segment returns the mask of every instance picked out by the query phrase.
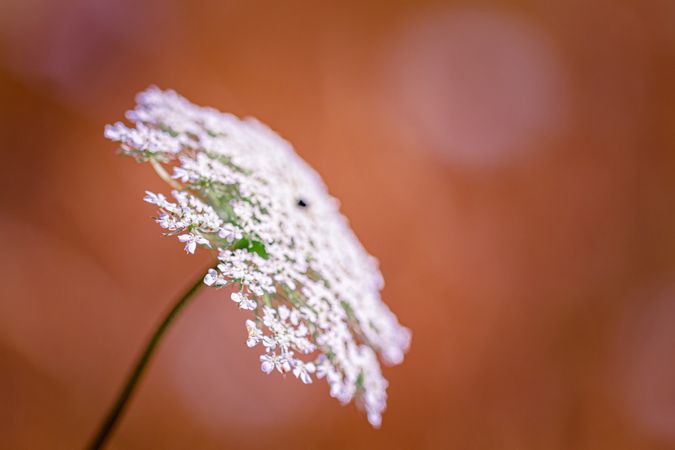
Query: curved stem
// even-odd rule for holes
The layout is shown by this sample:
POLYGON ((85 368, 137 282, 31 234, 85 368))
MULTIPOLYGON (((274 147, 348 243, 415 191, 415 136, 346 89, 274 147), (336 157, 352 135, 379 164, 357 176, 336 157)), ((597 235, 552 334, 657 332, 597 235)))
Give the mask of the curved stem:
POLYGON ((161 164, 154 159, 149 159, 150 163, 154 170, 160 177, 163 180, 167 183, 173 188, 177 190, 182 190, 181 185, 169 175, 161 164))
POLYGON ((91 443, 86 449, 93 450, 101 449, 113 431, 129 400, 138 384, 150 359, 157 345, 164 334, 178 314, 185 306, 203 284, 203 274, 181 297, 174 305, 156 329, 154 333, 148 342, 143 352, 137 361, 116 401, 112 407, 91 443))

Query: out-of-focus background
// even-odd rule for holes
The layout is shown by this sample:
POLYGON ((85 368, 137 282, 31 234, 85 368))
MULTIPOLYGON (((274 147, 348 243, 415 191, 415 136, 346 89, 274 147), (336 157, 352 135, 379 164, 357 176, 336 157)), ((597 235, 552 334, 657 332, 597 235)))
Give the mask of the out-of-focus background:
POLYGON ((221 291, 205 290, 170 331, 111 443, 109 449, 547 449, 675 449, 675 5, 674 1, 536 0, 466 2, 398 1, 2 0, 0 4, 0 147, 2 151, 0 202, 0 443, 1 449, 82 449, 110 405, 141 346, 171 301, 210 264, 206 255, 186 256, 175 239, 161 238, 152 207, 140 201, 145 189, 165 189, 150 168, 118 156, 102 135, 104 124, 121 119, 136 93, 151 84, 174 89, 195 102, 238 114, 256 116, 286 137, 323 176, 368 250, 379 258, 386 282, 383 298, 414 333, 411 350, 402 366, 386 369, 390 398, 382 429, 375 432, 354 406, 340 407, 322 382, 309 385, 260 373, 256 352, 245 348, 242 316, 221 291))

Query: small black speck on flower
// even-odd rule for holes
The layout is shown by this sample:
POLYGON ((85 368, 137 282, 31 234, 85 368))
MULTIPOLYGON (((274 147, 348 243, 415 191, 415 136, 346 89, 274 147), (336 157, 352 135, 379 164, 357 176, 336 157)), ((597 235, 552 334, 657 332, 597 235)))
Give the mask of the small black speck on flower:
POLYGON ((307 202, 301 198, 297 200, 297 205, 302 208, 307 208, 309 206, 307 202))

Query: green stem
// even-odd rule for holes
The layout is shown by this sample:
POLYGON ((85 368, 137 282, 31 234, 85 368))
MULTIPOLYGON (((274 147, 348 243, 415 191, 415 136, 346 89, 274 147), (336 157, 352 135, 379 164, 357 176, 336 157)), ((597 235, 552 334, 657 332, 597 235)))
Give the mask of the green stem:
POLYGON ((178 314, 186 305, 203 284, 203 274, 193 286, 188 289, 180 299, 176 302, 155 331, 145 348, 142 354, 136 363, 116 401, 108 413, 104 421, 101 425, 96 435, 87 448, 89 450, 95 450, 103 448, 105 443, 112 433, 115 427, 146 368, 158 343, 178 314))

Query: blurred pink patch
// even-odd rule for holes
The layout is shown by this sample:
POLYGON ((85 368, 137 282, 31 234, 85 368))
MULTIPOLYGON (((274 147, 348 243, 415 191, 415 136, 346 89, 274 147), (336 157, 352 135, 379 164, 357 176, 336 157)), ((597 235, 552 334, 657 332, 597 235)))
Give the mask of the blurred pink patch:
POLYGON ((407 122, 417 141, 423 143, 448 163, 466 168, 505 165, 542 142, 541 138, 558 134, 564 123, 565 78, 560 57, 546 34, 526 19, 487 10, 464 10, 428 14, 406 24, 395 43, 392 56, 386 68, 391 77, 390 85, 401 120, 407 122))
POLYGON ((4 44, 8 50, 5 60, 1 64, 25 81, 41 83, 60 93, 63 101, 70 103, 90 102, 95 104, 100 100, 101 94, 128 76, 123 68, 134 67, 135 73, 146 58, 152 57, 164 43, 168 30, 175 34, 178 28, 170 26, 175 19, 175 2, 154 0, 139 2, 124 0, 116 2, 104 2, 93 0, 78 0, 70 2, 25 2, 18 0, 9 0, 0 5, 0 44, 4 44))
POLYGON ((638 424, 647 434, 670 443, 675 443, 675 360, 674 356, 675 342, 675 328, 672 321, 675 316, 675 283, 654 296, 644 298, 627 311, 615 350, 620 386, 620 399, 624 413, 630 422, 638 424))

